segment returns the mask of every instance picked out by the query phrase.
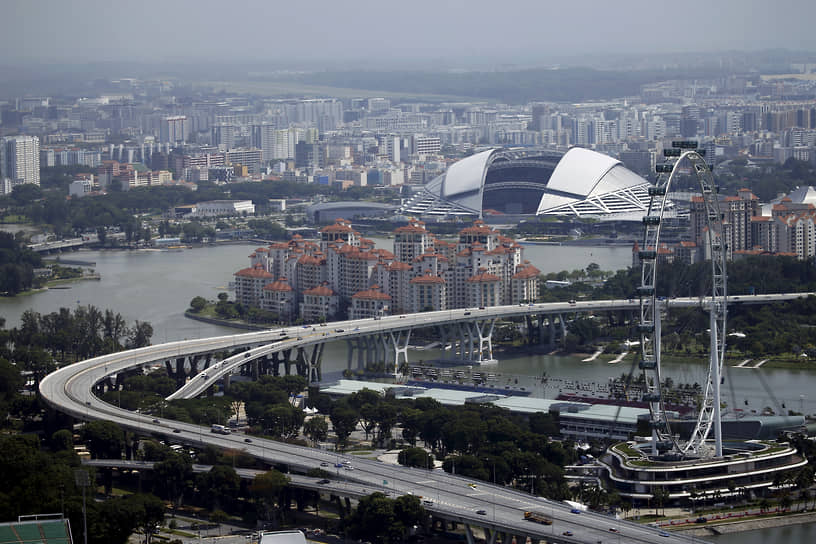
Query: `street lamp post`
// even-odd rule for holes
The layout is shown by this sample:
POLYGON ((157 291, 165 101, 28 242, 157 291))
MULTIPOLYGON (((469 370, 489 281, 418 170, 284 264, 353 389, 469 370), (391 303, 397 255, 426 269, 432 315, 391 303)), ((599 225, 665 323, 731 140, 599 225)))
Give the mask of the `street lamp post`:
POLYGON ((75 479, 75 484, 82 489, 83 507, 82 505, 84 540, 84 544, 87 544, 88 534, 86 507, 86 489, 90 484, 90 479, 88 471, 84 469, 77 469, 74 471, 75 479))

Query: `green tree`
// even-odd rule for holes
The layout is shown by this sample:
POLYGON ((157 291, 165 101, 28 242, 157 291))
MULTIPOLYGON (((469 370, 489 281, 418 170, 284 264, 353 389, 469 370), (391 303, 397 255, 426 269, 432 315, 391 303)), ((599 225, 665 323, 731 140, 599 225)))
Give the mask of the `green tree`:
MULTIPOLYGON (((139 529, 143 531, 148 543, 157 526, 162 523, 164 515, 164 505, 161 500, 152 495, 137 494, 108 500, 101 503, 88 503, 88 530, 89 544, 125 544, 134 530, 139 529)), ((82 527, 80 511, 79 516, 80 522, 72 525, 82 527)))
POLYGON ((267 409, 264 415, 265 425, 274 436, 285 438, 292 438, 297 436, 303 423, 305 416, 304 412, 288 403, 284 403, 267 409))
POLYGON ((153 328, 149 323, 145 322, 136 321, 134 326, 130 331, 128 342, 128 349, 131 349, 148 346, 150 345, 150 340, 153 334, 153 328))
POLYGON ((316 446, 318 442, 324 442, 328 437, 328 422, 324 416, 313 416, 303 424, 303 433, 312 440, 315 446, 316 446))
POLYGON ((196 296, 190 301, 190 306, 193 312, 197 313, 204 309, 207 304, 207 300, 200 296, 196 296))
POLYGON ((790 509, 792 503, 792 499, 789 492, 786 491, 781 498, 779 503, 780 505, 780 509, 784 512, 790 509))
POLYGON ((60 429, 52 434, 51 441, 51 446, 54 451, 73 451, 73 434, 68 429, 60 429))
POLYGON ((99 458, 120 459, 124 443, 124 433, 118 425, 112 422, 103 420, 97 420, 85 424, 82 430, 82 436, 87 445, 92 457, 99 458))
POLYGON ((276 528, 278 524, 280 508, 282 504, 284 493, 290 482, 289 478, 282 473, 276 470, 270 470, 255 477, 250 487, 250 491, 255 502, 259 518, 265 520, 272 519, 276 528))
POLYGON ((240 478, 232 467, 221 465, 216 465, 208 472, 200 474, 197 479, 197 487, 199 491, 199 496, 203 503, 212 509, 222 508, 232 503, 237 496, 240 485, 240 478))
POLYGON ((423 468, 434 468, 434 457, 422 448, 414 447, 401 450, 398 455, 398 462, 400 465, 423 468))
POLYGON ((156 491, 160 497, 172 501, 174 508, 174 516, 176 510, 183 502, 185 492, 192 487, 194 476, 191 459, 186 455, 171 453, 162 461, 158 462, 154 465, 153 472, 155 480, 156 491))
POLYGON ((330 415, 330 419, 336 436, 338 440, 338 446, 345 445, 348 438, 355 429, 358 422, 358 413, 350 406, 342 401, 335 404, 330 415))
POLYGON ((164 504, 158 497, 148 494, 139 494, 129 498, 134 504, 134 508, 136 515, 135 519, 136 527, 140 528, 146 536, 146 544, 150 544, 152 536, 163 522, 164 518, 164 504))

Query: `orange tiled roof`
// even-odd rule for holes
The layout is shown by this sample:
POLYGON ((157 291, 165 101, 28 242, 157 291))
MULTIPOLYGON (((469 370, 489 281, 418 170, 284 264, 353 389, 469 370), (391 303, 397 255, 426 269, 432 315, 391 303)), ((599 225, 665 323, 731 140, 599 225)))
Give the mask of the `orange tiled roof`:
POLYGON ((334 296, 335 294, 333 290, 329 286, 324 283, 324 284, 315 287, 307 290, 303 292, 304 295, 319 296, 334 296))
POLYGON ((410 270, 413 268, 409 264, 397 261, 395 261, 388 265, 386 269, 389 271, 403 271, 410 270))
POLYGON ((484 282, 493 282, 502 281, 499 277, 493 274, 488 273, 485 268, 480 268, 479 273, 467 279, 467 281, 471 283, 484 282))
POLYGON ((235 273, 235 276, 254 278, 265 279, 274 279, 273 275, 265 270, 263 268, 260 263, 253 267, 242 269, 235 273))
POLYGON ((519 270, 516 274, 512 276, 512 279, 520 279, 518 280, 528 279, 539 276, 540 270, 531 264, 527 264, 519 269, 519 270))
POLYGON ((391 297, 388 295, 379 291, 379 285, 373 285, 370 289, 358 292, 351 296, 354 299, 377 300, 384 300, 390 301, 391 297))
POLYGON ((286 277, 282 277, 278 279, 278 280, 264 286, 263 290, 281 292, 288 292, 293 291, 293 288, 289 285, 286 277))
POLYGON ((412 284, 444 284, 445 280, 443 278, 433 275, 430 270, 425 270, 425 275, 414 278, 409 282, 412 284))

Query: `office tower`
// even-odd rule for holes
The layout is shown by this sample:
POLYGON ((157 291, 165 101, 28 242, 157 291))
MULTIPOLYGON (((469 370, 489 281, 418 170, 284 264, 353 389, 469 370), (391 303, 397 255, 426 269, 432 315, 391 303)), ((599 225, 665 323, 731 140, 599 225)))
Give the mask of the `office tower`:
POLYGON ((28 183, 40 185, 40 173, 39 138, 32 136, 13 136, 2 139, 0 147, 0 178, 10 178, 13 185, 28 183))

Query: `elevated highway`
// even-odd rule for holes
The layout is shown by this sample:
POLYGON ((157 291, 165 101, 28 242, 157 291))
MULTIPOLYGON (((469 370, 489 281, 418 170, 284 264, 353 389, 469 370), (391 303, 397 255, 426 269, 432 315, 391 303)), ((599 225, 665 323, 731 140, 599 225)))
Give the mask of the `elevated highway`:
MULTIPOLYGON (((40 394, 49 405, 76 418, 86 420, 104 419, 140 433, 162 436, 172 441, 199 447, 209 445, 225 449, 239 449, 268 463, 287 465, 292 472, 305 472, 312 468, 327 466, 351 486, 358 485, 367 490, 382 490, 394 494, 412 493, 430 501, 426 506, 437 517, 465 524, 469 542, 473 540, 469 527, 477 526, 485 529, 488 542, 496 542, 498 534, 530 537, 534 542, 589 543, 622 541, 636 543, 666 542, 671 543, 692 542, 692 538, 677 534, 664 536, 655 528, 618 520, 594 513, 573 513, 566 505, 503 487, 480 482, 476 484, 466 478, 441 472, 395 466, 314 449, 237 435, 212 434, 209 428, 128 411, 107 404, 93 394, 94 387, 110 376, 143 366, 185 356, 244 348, 249 350, 221 361, 204 370, 170 398, 190 398, 203 392, 217 381, 253 359, 275 351, 302 349, 335 340, 404 332, 417 328, 446 324, 484 322, 504 318, 560 313, 633 309, 638 305, 634 299, 492 307, 484 309, 463 309, 331 323, 323 327, 287 328, 210 338, 172 342, 106 355, 64 367, 46 376, 40 384, 40 394), (525 521, 522 514, 528 510, 542 511, 555 521, 549 527, 525 521), (344 461, 351 464, 352 469, 345 468, 344 461)), ((767 303, 795 299, 811 293, 733 297, 734 303, 767 303)), ((670 307, 687 307, 705 304, 704 300, 693 298, 664 301, 670 307)))
MULTIPOLYGON (((471 344, 461 352, 469 353, 477 359, 492 358, 492 340, 490 336, 494 321, 501 319, 549 315, 558 316, 565 335, 564 314, 638 309, 639 305, 636 299, 611 300, 545 303, 489 307, 481 309, 459 309, 336 322, 319 326, 289 327, 260 332, 208 339, 205 348, 217 350, 232 347, 249 347, 247 351, 227 358, 197 373, 185 384, 167 398, 169 400, 194 398, 228 375, 254 360, 297 350, 303 355, 303 363, 310 381, 319 381, 319 368, 322 345, 328 341, 344 340, 349 342, 349 368, 352 361, 353 342, 370 337, 383 339, 383 343, 374 343, 374 355, 381 360, 393 360, 395 375, 402 355, 407 364, 407 349, 411 330, 423 328, 439 328, 444 344, 445 330, 458 329, 462 335, 451 334, 447 338, 471 344), (211 347, 216 340, 221 340, 219 347, 211 347)), ((761 304, 784 301, 811 295, 811 293, 780 294, 730 297, 730 302, 737 304, 761 304)), ((668 309, 706 305, 706 300, 698 298, 676 298, 663 301, 668 309)), ((188 353, 188 348, 197 349, 191 341, 178 346, 179 354, 188 353)))

